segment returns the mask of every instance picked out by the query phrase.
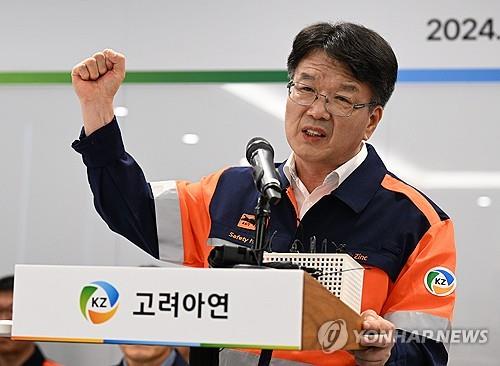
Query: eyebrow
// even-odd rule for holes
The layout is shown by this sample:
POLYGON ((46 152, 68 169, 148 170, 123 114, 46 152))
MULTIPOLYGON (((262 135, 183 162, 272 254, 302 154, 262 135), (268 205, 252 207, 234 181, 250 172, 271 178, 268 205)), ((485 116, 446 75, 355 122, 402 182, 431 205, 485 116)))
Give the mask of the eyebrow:
POLYGON ((317 79, 313 76, 309 74, 305 73, 302 73, 298 75, 298 79, 301 80, 309 80, 313 81, 317 79))
POLYGON ((351 83, 342 83, 339 89, 339 90, 351 92, 359 92, 359 89, 355 84, 351 83))
MULTIPOLYGON (((348 92, 355 93, 359 92, 360 90, 356 84, 351 82, 344 82, 343 84, 342 82, 338 90, 340 91, 344 91, 348 92)), ((306 73, 301 73, 300 75, 299 73, 297 80, 302 81, 315 81, 316 79, 314 76, 306 73)))

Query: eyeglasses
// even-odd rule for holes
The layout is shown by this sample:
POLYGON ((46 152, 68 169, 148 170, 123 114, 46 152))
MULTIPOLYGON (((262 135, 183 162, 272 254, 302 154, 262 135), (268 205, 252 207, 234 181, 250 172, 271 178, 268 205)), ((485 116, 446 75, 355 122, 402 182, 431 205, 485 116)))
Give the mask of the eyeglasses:
POLYGON ((353 103, 346 98, 340 95, 335 96, 330 100, 328 96, 318 93, 317 90, 308 85, 298 82, 290 81, 287 85, 289 98, 295 103, 302 106, 311 106, 320 96, 325 98, 325 108, 331 115, 339 117, 350 117, 355 110, 378 104, 374 101, 366 103, 353 103))

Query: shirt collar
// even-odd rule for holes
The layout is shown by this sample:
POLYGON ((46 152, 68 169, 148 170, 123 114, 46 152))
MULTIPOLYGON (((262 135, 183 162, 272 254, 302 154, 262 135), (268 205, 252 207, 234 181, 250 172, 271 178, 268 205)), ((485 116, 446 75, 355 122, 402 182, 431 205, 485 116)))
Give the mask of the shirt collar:
MULTIPOLYGON (((328 174, 324 179, 323 184, 329 183, 333 180, 338 180, 336 187, 340 186, 346 179, 366 158, 368 154, 366 144, 362 141, 362 146, 360 150, 356 155, 346 162, 328 174)), ((283 173, 286 177, 289 182, 298 179, 295 166, 295 154, 292 152, 283 167, 283 173)))
POLYGON ((295 161, 295 157, 293 151, 285 162, 283 166, 283 172, 289 182, 290 182, 296 178, 295 161))
MULTIPOLYGON (((353 169, 351 173, 347 175, 344 174, 344 179, 338 188, 331 193, 333 194, 357 213, 362 211, 373 197, 379 188, 384 177, 387 173, 387 169, 372 145, 366 143, 366 157, 361 161, 360 165, 353 169)), ((283 189, 286 189, 290 184, 291 176, 289 171, 290 167, 285 169, 287 163, 290 163, 290 158, 285 162, 281 163, 278 167, 280 179, 283 189)))

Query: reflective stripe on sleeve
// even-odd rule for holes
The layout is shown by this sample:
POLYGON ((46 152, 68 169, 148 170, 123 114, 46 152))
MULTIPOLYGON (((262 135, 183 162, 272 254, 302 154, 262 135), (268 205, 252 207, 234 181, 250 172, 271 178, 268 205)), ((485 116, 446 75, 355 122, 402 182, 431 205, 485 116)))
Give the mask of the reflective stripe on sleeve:
POLYGON ((184 260, 184 255, 181 218, 178 193, 176 183, 176 181, 162 181, 150 183, 154 199, 159 252, 159 259, 162 260, 182 264, 184 260))
POLYGON ((239 247, 243 247, 243 245, 239 245, 229 241, 223 239, 217 238, 208 238, 207 244, 214 247, 215 246, 222 246, 239 247))
POLYGON ((397 311, 391 313, 385 314, 384 318, 394 324, 396 328, 423 336, 443 343, 448 351, 449 343, 447 342, 443 342, 443 333, 451 330, 451 322, 446 318, 441 317, 418 311, 397 311))

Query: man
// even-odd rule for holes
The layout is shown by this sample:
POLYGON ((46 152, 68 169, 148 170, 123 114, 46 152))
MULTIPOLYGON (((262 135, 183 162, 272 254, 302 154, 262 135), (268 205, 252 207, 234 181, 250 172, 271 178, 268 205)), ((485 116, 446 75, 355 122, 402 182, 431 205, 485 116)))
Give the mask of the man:
MULTIPOLYGON (((272 210, 268 228, 273 234, 273 251, 288 252, 293 242, 298 239, 307 253, 311 237, 316 237, 321 242, 345 244, 345 251, 355 257, 365 268, 362 303, 363 329, 390 336, 397 328, 397 336, 362 337, 361 343, 368 347, 351 355, 343 350, 330 355, 320 352, 275 352, 274 356, 316 365, 442 365, 447 363, 447 349, 435 335, 435 331, 448 329, 454 306, 455 253, 452 223, 446 214, 420 193, 388 172, 374 148, 366 142, 381 121, 385 106, 392 93, 397 75, 397 61, 389 44, 376 33, 364 27, 349 23, 320 23, 305 28, 296 36, 288 61, 289 78, 285 120, 286 137, 293 152, 287 161, 277 166, 285 196, 272 210), (417 334, 427 329, 426 338, 417 334)), ((204 178, 199 183, 171 182, 160 184, 147 184, 138 164, 125 152, 119 129, 113 114, 113 98, 125 76, 125 57, 111 50, 104 50, 75 66, 72 72, 73 85, 81 103, 84 125, 80 139, 72 146, 83 155, 97 210, 112 230, 119 232, 144 250, 158 258, 181 262, 190 266, 206 266, 210 246, 226 241, 249 246, 247 239, 255 236, 251 226, 240 225, 240 219, 253 212, 258 195, 255 189, 250 168, 228 168, 204 178), (180 233, 165 225, 180 220, 180 233), (184 244, 181 248, 168 246, 175 242, 184 244)))
MULTIPOLYGON (((41 350, 37 347, 35 343, 27 341, 13 341, 7 338, 0 337, 0 366, 58 366, 58 364, 53 361, 46 359, 41 350)), ((8 276, 0 279, 0 320, 11 320, 12 318, 13 297, 14 285, 14 276, 8 276)))
MULTIPOLYGON (((116 366, 187 366, 187 364, 177 349, 165 346, 128 345, 121 345, 120 347, 123 353, 124 357, 120 363, 116 366)), ((186 357, 185 350, 183 352, 186 357)))

